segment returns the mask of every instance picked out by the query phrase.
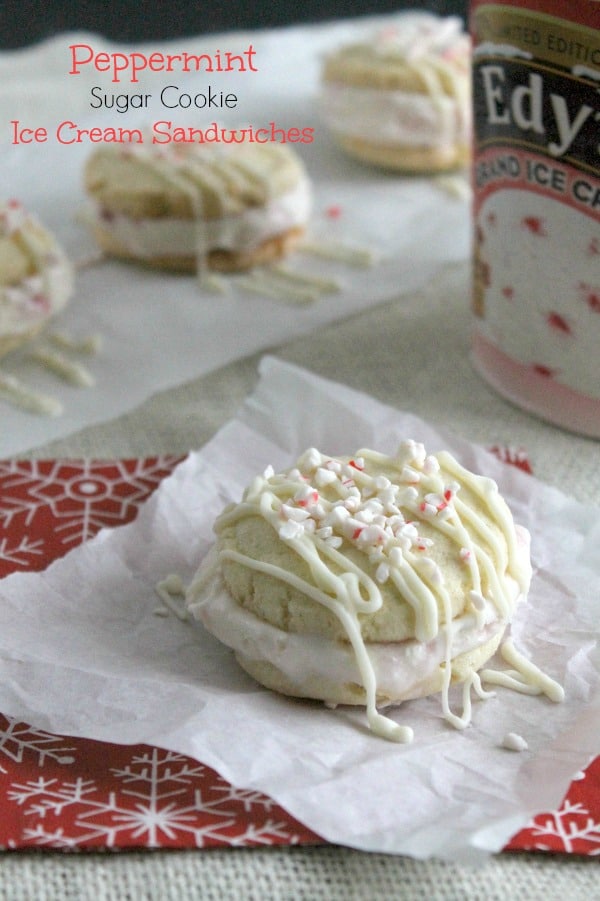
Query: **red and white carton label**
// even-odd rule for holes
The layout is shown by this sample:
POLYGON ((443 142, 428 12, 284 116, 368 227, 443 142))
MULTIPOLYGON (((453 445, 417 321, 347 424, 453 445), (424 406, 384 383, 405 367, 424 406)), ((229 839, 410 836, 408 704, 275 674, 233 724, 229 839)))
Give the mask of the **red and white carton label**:
POLYGON ((503 395, 554 423, 600 438, 600 113, 600 2, 596 0, 508 0, 499 4, 473 0, 471 7, 473 46, 474 155, 473 164, 474 208, 474 255, 473 308, 475 316, 473 358, 477 370, 503 395))

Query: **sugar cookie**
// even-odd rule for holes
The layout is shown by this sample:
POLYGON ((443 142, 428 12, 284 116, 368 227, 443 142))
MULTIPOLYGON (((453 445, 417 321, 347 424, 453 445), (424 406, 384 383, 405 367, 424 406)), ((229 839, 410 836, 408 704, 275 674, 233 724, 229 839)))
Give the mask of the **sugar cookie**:
POLYGON ((350 155, 362 161, 388 169, 413 173, 449 171, 466 165, 469 160, 471 129, 470 70, 470 44, 459 17, 440 17, 426 13, 404 13, 397 17, 396 22, 366 40, 341 47, 326 58, 323 68, 320 103, 321 115, 342 148, 350 155))
POLYGON ((109 255, 165 269, 188 272, 204 268, 228 272, 242 270, 279 259, 289 252, 304 232, 310 214, 311 194, 308 177, 300 160, 285 144, 244 143, 231 145, 179 144, 157 147, 133 144, 125 149, 107 146, 95 151, 89 159, 85 171, 85 186, 93 202, 90 217, 93 232, 102 250, 109 255))

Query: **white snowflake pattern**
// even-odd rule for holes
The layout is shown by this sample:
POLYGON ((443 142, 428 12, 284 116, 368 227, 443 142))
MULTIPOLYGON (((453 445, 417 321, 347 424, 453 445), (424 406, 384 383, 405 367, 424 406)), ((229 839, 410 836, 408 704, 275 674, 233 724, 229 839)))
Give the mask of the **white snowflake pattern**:
POLYGON ((259 805, 269 812, 275 806, 275 802, 267 796, 257 791, 246 789, 240 789, 228 784, 222 784, 215 787, 215 791, 222 793, 222 799, 224 802, 231 801, 241 803, 245 811, 250 811, 254 806, 259 805))
POLYGON ((16 566, 26 566, 31 555, 42 555, 44 542, 40 539, 31 541, 26 537, 22 538, 18 544, 11 546, 7 537, 0 539, 0 560, 16 566))
POLYGON ((92 537, 102 526, 124 522, 131 510, 140 504, 179 458, 166 455, 149 460, 119 461, 78 461, 71 463, 63 461, 0 461, 0 478, 5 490, 0 498, 0 523, 8 530, 17 514, 23 516, 25 526, 30 525, 37 512, 47 506, 55 519, 61 521, 55 531, 62 533, 63 544, 74 544, 92 537), (10 493, 22 487, 22 497, 10 493))
POLYGON ((239 814, 231 802, 241 800, 246 810, 265 801, 258 793, 241 793, 231 788, 222 795, 210 798, 214 787, 209 780, 206 789, 196 784, 207 769, 200 764, 196 765, 179 754, 154 748, 134 755, 130 765, 110 770, 120 784, 117 790, 102 792, 94 779, 77 778, 73 781, 40 778, 23 783, 14 783, 6 798, 24 808, 26 814, 39 822, 24 830, 23 837, 28 843, 56 848, 69 848, 100 840, 104 847, 113 847, 133 843, 150 847, 161 847, 187 834, 197 848, 213 842, 235 846, 250 844, 272 844, 276 839, 297 844, 298 838, 290 832, 290 825, 270 818, 263 822, 240 824, 239 814), (53 828, 52 819, 58 819, 73 808, 72 830, 62 824, 53 828))
MULTIPOLYGON (((580 803, 571 803, 567 799, 559 810, 550 814, 541 822, 539 817, 531 822, 526 828, 530 829, 533 837, 539 838, 546 837, 551 837, 559 839, 565 852, 570 853, 578 853, 574 843, 582 840, 598 847, 586 852, 591 856, 600 856, 600 822, 596 822, 590 814, 589 810, 580 803)), ((554 846, 539 842, 534 847, 539 850, 546 851, 557 850, 554 846)))
MULTIPOLYGON (((73 747, 65 746, 65 739, 32 727, 24 723, 12 718, 0 716, 0 724, 4 724, 0 729, 0 755, 4 754, 8 759, 16 763, 21 763, 26 752, 33 752, 37 757, 38 766, 42 767, 47 760, 63 765, 69 765, 74 762, 73 747)), ((0 771, 6 773, 5 769, 0 765, 0 771)))

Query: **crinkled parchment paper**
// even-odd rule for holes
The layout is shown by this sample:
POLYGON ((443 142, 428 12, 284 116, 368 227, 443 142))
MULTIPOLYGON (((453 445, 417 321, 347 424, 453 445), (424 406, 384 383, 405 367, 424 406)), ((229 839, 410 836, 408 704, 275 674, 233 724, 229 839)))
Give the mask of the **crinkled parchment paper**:
POLYGON ((103 532, 41 573, 14 574, 0 582, 0 710, 48 730, 123 743, 148 742, 191 755, 213 767, 234 784, 266 792, 325 839, 362 849, 457 859, 497 850, 536 812, 558 804, 575 772, 599 751, 598 607, 600 514, 458 438, 352 390, 268 357, 263 361, 260 383, 238 414, 203 450, 191 454, 150 498, 132 524, 103 532), (446 447, 468 466, 496 478, 518 521, 531 529, 535 573, 529 601, 518 610, 512 631, 517 646, 566 688, 563 705, 498 688, 495 699, 474 702, 473 725, 459 733, 443 721, 438 697, 407 703, 391 714, 415 728, 414 744, 398 746, 368 732, 363 712, 286 699, 259 687, 238 668, 231 654, 197 624, 157 616, 156 582, 173 571, 188 580, 212 542, 211 522, 227 500, 238 499, 246 483, 267 465, 284 466, 310 444, 330 453, 351 452, 364 445, 391 452, 405 436, 421 440, 431 452, 446 447), (530 750, 518 754, 499 747, 507 731, 522 734, 530 750))

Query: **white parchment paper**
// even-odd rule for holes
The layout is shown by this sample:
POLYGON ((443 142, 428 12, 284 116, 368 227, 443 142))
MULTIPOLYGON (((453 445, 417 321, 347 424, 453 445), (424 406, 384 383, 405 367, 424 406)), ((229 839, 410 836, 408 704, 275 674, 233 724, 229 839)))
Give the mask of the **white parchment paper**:
POLYGON ((51 731, 126 743, 147 742, 189 754, 215 768, 232 783, 266 792, 325 839, 366 850, 461 859, 500 849, 534 812, 557 806, 575 772, 600 750, 598 607, 600 512, 502 463, 488 453, 413 416, 382 405, 367 396, 271 358, 264 359, 259 385, 235 418, 200 451, 192 453, 158 489, 131 524, 103 532, 41 573, 13 574, 0 582, 0 710, 51 731), (430 452, 447 446, 465 465, 496 478, 518 521, 531 529, 535 574, 530 599, 517 613, 512 633, 519 648, 566 688, 564 705, 499 689, 494 699, 474 702, 473 725, 459 733, 444 723, 438 696, 397 707, 392 716, 415 727, 413 745, 392 744, 368 732, 363 712, 291 700, 262 689, 240 670, 231 654, 197 624, 156 616, 155 582, 174 571, 188 580, 212 542, 211 522, 227 500, 238 498, 247 482, 267 465, 284 466, 310 444, 330 453, 350 452, 367 445, 390 453, 405 436, 424 441, 430 452), (523 735, 530 750, 518 754, 499 747, 508 730, 523 735))
POLYGON ((213 120, 227 126, 276 124, 280 129, 314 128, 314 143, 293 145, 305 164, 314 188, 314 209, 309 230, 313 241, 331 240, 375 252, 377 263, 367 269, 297 253, 285 264, 299 272, 337 281, 340 290, 303 307, 243 292, 230 277, 228 293, 222 295, 199 290, 195 277, 156 272, 113 261, 78 271, 75 296, 55 326, 76 336, 99 334, 105 340, 102 355, 84 362, 96 381, 94 389, 78 389, 35 367, 23 352, 1 361, 0 366, 32 387, 59 400, 65 412, 55 419, 22 413, 0 402, 0 456, 7 457, 132 409, 155 392, 180 384, 247 354, 270 347, 357 312, 423 287, 444 264, 467 259, 470 252, 470 215, 468 195, 455 195, 433 178, 405 178, 352 162, 336 148, 316 108, 322 56, 336 46, 387 22, 388 17, 318 25, 180 38, 160 45, 135 47, 139 51, 212 53, 218 47, 235 52, 253 44, 257 73, 212 74, 142 73, 138 84, 111 84, 110 77, 85 66, 77 76, 69 75, 71 44, 88 44, 96 50, 132 52, 132 47, 111 44, 99 35, 68 33, 26 50, 0 54, 0 197, 17 197, 54 232, 74 261, 86 260, 96 249, 79 217, 86 201, 82 180, 84 162, 99 144, 58 144, 54 137, 58 123, 69 120, 81 127, 142 127, 162 119, 206 129, 213 120), (165 109, 159 101, 161 90, 170 83, 191 96, 208 88, 237 92, 238 107, 228 110, 165 109), (106 94, 151 94, 146 110, 123 112, 89 109, 94 86, 106 94), (12 120, 49 129, 47 143, 10 145, 12 120), (333 207, 340 214, 334 219, 326 212, 333 207))

